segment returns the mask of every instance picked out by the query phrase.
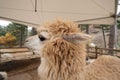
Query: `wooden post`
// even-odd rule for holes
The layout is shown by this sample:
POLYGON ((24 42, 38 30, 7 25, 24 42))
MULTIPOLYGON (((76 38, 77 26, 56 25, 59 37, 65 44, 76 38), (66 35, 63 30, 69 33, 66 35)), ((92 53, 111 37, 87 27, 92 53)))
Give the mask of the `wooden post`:
POLYGON ((1 61, 1 49, 0 51, 0 63, 1 61))
POLYGON ((102 25, 102 31, 103 33, 104 45, 106 49, 106 41, 105 36, 104 27, 102 25))
POLYGON ((98 56, 98 49, 96 45, 95 47, 95 51, 96 55, 95 58, 99 57, 98 56))
MULTIPOLYGON (((89 34, 89 27, 90 26, 86 25, 86 33, 89 34)), ((87 43, 86 47, 87 45, 87 54, 89 51, 89 47, 87 43)))
POLYGON ((78 27, 81 32, 82 30, 82 28, 80 24, 78 24, 78 27))
POLYGON ((20 34, 20 47, 22 47, 23 38, 22 40, 23 35, 22 34, 23 34, 22 31, 22 25, 20 28, 21 32, 20 30, 21 33, 20 34))
POLYGON ((86 29, 86 33, 89 34, 89 26, 87 24, 86 29))

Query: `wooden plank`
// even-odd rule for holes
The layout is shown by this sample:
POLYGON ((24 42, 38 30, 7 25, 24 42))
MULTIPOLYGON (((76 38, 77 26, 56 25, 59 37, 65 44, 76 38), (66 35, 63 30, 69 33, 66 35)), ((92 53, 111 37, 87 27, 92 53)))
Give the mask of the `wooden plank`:
POLYGON ((17 56, 10 58, 2 58, 0 59, 0 63, 2 63, 15 60, 21 60, 28 59, 39 58, 41 56, 37 55, 26 55, 24 56, 17 56))
MULTIPOLYGON (((89 47, 90 49, 94 49, 94 50, 90 50, 88 51, 88 54, 90 53, 95 53, 96 57, 95 58, 97 58, 97 54, 99 54, 99 55, 111 55, 105 52, 103 52, 103 51, 113 51, 113 52, 120 52, 120 50, 119 49, 110 49, 110 48, 89 47), (102 52, 100 50, 102 50, 102 52)), ((116 57, 119 57, 120 58, 120 56, 118 56, 118 53, 116 54, 116 57)), ((89 57, 92 57, 88 55, 89 57)), ((114 56, 115 56, 115 55, 114 56)))
MULTIPOLYGON (((14 76, 16 74, 18 74, 22 72, 24 73, 26 71, 33 68, 33 66, 34 68, 36 64, 36 70, 40 63, 40 58, 34 58, 32 59, 28 59, 18 60, 14 60, 9 62, 9 61, 5 63, 1 63, 0 66, 0 71, 7 71, 8 72, 8 76, 14 76), (29 68, 28 69, 28 67, 29 67, 29 68), (12 73, 13 74, 11 74, 11 73, 12 73), (9 75, 9 74, 10 74, 10 75, 9 75)), ((13 80, 15 80, 14 78, 13 80)))
POLYGON ((11 49, 13 48, 9 49, 0 49, 0 52, 4 53, 8 53, 21 52, 26 52, 30 51, 26 48, 17 48, 11 49))
MULTIPOLYGON (((106 50, 108 50, 120 52, 120 50, 116 49, 106 48, 98 48, 97 46, 97 49, 106 50)), ((89 48, 93 49, 91 48, 96 49, 93 47, 89 47, 89 48)))

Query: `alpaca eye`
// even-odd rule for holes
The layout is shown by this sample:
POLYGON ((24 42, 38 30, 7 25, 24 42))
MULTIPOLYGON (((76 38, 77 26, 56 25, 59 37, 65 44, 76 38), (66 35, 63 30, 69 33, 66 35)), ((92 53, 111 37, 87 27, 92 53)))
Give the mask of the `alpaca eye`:
POLYGON ((45 37, 40 35, 39 38, 41 41, 45 41, 47 39, 45 37))

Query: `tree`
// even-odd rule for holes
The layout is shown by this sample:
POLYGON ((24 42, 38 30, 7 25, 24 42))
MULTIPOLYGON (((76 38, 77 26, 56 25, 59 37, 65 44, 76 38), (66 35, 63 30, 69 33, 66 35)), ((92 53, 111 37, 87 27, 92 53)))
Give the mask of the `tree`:
POLYGON ((21 47, 24 42, 27 36, 27 26, 25 25, 20 24, 16 23, 10 23, 8 26, 4 27, 0 27, 0 36, 4 36, 7 32, 12 33, 10 34, 16 37, 16 43, 14 44, 18 45, 19 43, 21 47))
MULTIPOLYGON (((110 28, 110 32, 109 41, 109 48, 112 49, 116 48, 117 38, 117 26, 116 25, 112 25, 110 28)), ((113 55, 113 51, 111 49, 109 52, 110 55, 113 55)))
POLYGON ((120 28, 120 21, 118 19, 117 24, 118 22, 117 26, 119 30, 120 28))
POLYGON ((5 27, 0 25, 0 36, 2 36, 6 34, 6 30, 3 28, 5 27))
POLYGON ((36 28, 32 27, 31 36, 32 34, 32 36, 37 34, 36 28))
POLYGON ((25 25, 20 24, 16 23, 11 23, 13 24, 9 24, 6 28, 6 31, 11 32, 15 37, 16 35, 17 41, 16 39, 16 44, 20 44, 21 47, 24 42, 27 36, 27 26, 25 25))
POLYGON ((16 37, 12 35, 12 34, 8 32, 8 33, 5 34, 5 36, 0 36, 0 44, 5 45, 9 47, 13 46, 16 39, 16 37))

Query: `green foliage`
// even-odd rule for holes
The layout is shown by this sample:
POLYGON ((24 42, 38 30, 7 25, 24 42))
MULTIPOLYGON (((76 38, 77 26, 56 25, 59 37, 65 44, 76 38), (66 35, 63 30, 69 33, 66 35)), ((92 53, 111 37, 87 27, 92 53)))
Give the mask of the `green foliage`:
POLYGON ((120 24, 118 24, 118 29, 120 29, 120 24))
POLYGON ((88 24, 83 24, 79 25, 81 26, 81 28, 82 31, 86 30, 87 26, 88 28, 88 24))
POLYGON ((2 36, 6 34, 6 31, 3 26, 0 25, 0 36, 2 36))
POLYGON ((21 24, 13 23, 11 24, 10 24, 6 27, 6 31, 10 32, 15 36, 16 36, 17 39, 16 44, 23 43, 23 42, 25 39, 27 35, 27 26, 21 24))
POLYGON ((120 49, 120 40, 117 44, 117 45, 120 49))

